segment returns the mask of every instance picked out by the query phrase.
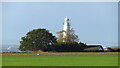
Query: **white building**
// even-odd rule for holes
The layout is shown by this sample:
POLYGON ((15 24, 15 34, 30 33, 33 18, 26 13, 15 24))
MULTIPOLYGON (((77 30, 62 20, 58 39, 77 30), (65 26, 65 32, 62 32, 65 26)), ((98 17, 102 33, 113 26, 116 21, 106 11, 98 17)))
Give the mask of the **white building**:
MULTIPOLYGON (((67 34, 69 34, 70 26, 70 19, 66 17, 64 20, 63 26, 63 30, 66 32, 63 32, 63 38, 66 38, 67 34)), ((63 41, 64 43, 64 40, 63 41)))

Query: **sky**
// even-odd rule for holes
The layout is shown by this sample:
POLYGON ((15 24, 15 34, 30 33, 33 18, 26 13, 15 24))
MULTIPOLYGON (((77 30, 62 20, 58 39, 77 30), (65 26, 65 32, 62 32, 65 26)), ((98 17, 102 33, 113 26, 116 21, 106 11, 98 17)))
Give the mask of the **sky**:
POLYGON ((2 5, 2 22, 3 20, 2 27, 2 42, 4 46, 9 45, 15 45, 19 46, 20 43, 19 42, 21 39, 22 36, 23 38, 26 34, 28 32, 31 30, 40 28, 44 28, 50 31, 50 32, 54 34, 52 35, 59 36, 55 33, 63 29, 63 23, 64 19, 66 16, 70 18, 71 20, 71 28, 74 28, 75 32, 75 34, 79 36, 80 41, 87 44, 99 44, 106 47, 110 47, 117 46, 118 44, 118 3, 116 2, 4 2, 2 5))
POLYGON ((1 46, 2 40, 2 3, 0 1, 0 52, 2 49, 2 44, 1 46))

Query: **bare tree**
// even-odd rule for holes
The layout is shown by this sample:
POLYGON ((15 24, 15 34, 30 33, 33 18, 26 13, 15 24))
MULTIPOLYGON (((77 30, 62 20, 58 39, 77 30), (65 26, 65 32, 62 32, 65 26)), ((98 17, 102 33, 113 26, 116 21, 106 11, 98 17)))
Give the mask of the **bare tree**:
POLYGON ((69 32, 67 32, 63 30, 56 33, 59 35, 59 36, 57 40, 57 42, 78 42, 79 41, 78 37, 75 33, 75 32, 73 28, 69 30, 67 31, 69 32), (63 32, 67 33, 66 34, 65 38, 64 36, 63 38, 63 32))

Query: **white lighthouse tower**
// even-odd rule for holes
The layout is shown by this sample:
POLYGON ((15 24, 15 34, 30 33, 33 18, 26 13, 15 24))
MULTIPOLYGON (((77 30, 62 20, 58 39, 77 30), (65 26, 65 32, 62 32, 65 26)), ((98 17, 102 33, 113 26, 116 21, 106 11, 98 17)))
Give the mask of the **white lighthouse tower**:
MULTIPOLYGON (((70 19, 66 17, 64 20, 63 26, 63 30, 66 32, 63 32, 63 38, 66 38, 69 33, 70 27, 70 19)), ((63 42, 65 41, 64 39, 63 42)))

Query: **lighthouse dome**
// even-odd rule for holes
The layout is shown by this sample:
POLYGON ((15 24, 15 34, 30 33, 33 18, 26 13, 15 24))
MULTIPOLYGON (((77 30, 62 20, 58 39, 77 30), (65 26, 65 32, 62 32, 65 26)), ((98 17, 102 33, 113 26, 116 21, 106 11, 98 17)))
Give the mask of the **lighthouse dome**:
POLYGON ((69 18, 66 17, 64 20, 65 21, 69 21, 69 18))

